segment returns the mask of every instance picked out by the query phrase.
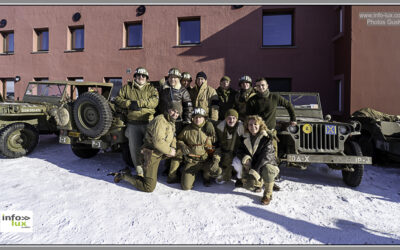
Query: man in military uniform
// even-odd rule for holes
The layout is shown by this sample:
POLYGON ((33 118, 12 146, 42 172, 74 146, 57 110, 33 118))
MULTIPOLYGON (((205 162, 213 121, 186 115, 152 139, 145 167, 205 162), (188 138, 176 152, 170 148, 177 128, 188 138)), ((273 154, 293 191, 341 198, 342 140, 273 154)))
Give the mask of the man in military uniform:
POLYGON ((182 75, 181 82, 182 86, 189 90, 189 89, 193 88, 190 85, 192 81, 192 76, 187 72, 183 72, 182 75))
POLYGON ((211 123, 205 119, 207 119, 207 114, 205 110, 199 107, 194 109, 192 119, 192 123, 184 128, 177 138, 177 145, 183 155, 184 162, 181 179, 181 185, 183 190, 189 190, 193 188, 193 184, 198 173, 198 172, 203 171, 203 175, 204 185, 209 186, 211 177, 217 177, 222 173, 222 169, 219 166, 220 156, 213 152, 213 144, 216 141, 215 130, 213 134, 209 134, 202 129, 206 123, 211 123))
POLYGON ((238 111, 239 115, 239 120, 240 120, 244 122, 246 118, 247 114, 246 113, 246 104, 248 100, 256 94, 256 93, 252 87, 252 80, 250 76, 244 75, 239 80, 239 85, 240 89, 238 93, 236 94, 233 108, 238 111))
POLYGON ((179 107, 174 103, 170 103, 167 109, 167 111, 153 119, 147 127, 143 145, 141 148, 141 158, 140 162, 144 170, 144 176, 133 176, 129 173, 111 173, 115 176, 113 180, 117 183, 124 180, 130 183, 138 189, 147 192, 153 192, 156 186, 158 168, 161 160, 167 158, 174 157, 176 154, 175 121, 179 115, 179 107))
MULTIPOLYGON (((272 138, 272 142, 274 146, 277 159, 278 159, 278 148, 277 133, 275 129, 276 125, 276 109, 278 105, 286 108, 289 114, 290 118, 290 124, 293 126, 297 124, 293 106, 290 102, 281 96, 276 93, 271 93, 269 90, 267 80, 264 78, 259 78, 256 82, 255 88, 257 92, 257 94, 250 98, 247 104, 246 110, 247 115, 259 115, 264 121, 267 126, 267 131, 271 133, 272 138)), ((278 190, 281 188, 275 184, 275 189, 278 190)))
POLYGON ((221 184, 227 181, 230 181, 232 176, 232 161, 236 153, 240 143, 240 138, 244 133, 244 129, 242 121, 238 120, 238 112, 233 109, 229 109, 225 114, 225 120, 219 123, 216 128, 217 139, 216 150, 217 154, 221 156, 220 165, 223 171, 221 178, 216 180, 217 184, 221 184))
POLYGON ((143 176, 143 171, 138 163, 138 156, 143 140, 147 126, 154 117, 155 111, 159 101, 159 95, 156 89, 148 83, 149 75, 146 69, 142 67, 138 67, 135 71, 134 76, 134 81, 127 84, 121 88, 118 95, 115 100, 116 104, 122 108, 128 109, 128 113, 127 117, 128 123, 125 134, 129 141, 129 148, 134 166, 135 166, 138 175, 143 176))
POLYGON ((221 121, 225 119, 225 115, 226 111, 232 108, 234 104, 236 93, 237 95, 237 91, 230 87, 231 79, 227 76, 223 76, 220 81, 220 85, 217 89, 217 94, 219 98, 219 105, 220 109, 219 110, 219 120, 221 121))
POLYGON ((218 117, 219 101, 218 96, 215 89, 207 85, 207 75, 202 71, 197 73, 196 78, 196 85, 189 90, 190 95, 194 106, 203 108, 206 112, 207 116, 213 121, 218 121, 218 117))
POLYGON ((176 121, 176 131, 178 135, 183 127, 182 123, 185 124, 189 124, 191 121, 191 117, 193 109, 191 99, 189 93, 186 88, 181 85, 180 80, 182 76, 178 68, 171 68, 168 73, 168 80, 163 86, 160 92, 160 100, 159 105, 160 113, 165 113, 166 109, 171 102, 176 103, 180 113, 182 117, 176 121))

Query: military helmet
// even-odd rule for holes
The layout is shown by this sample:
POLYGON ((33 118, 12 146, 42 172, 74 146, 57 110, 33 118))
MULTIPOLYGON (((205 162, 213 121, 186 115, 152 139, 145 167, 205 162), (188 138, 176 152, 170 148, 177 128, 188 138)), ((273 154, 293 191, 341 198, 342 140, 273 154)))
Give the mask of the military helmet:
POLYGON ((175 76, 179 78, 183 77, 182 76, 179 70, 180 69, 175 68, 171 68, 168 73, 168 76, 175 76))
POLYGON ((250 76, 246 75, 242 76, 239 80, 239 84, 241 84, 243 82, 247 82, 251 84, 252 82, 252 80, 250 76))
POLYGON ((206 112, 203 108, 199 107, 198 107, 194 108, 194 109, 192 113, 192 117, 195 117, 196 115, 200 115, 204 117, 207 117, 206 112))
POLYGON ((135 70, 134 75, 135 78, 137 74, 141 74, 146 76, 148 80, 149 76, 148 71, 143 67, 139 67, 135 70))
POLYGON ((182 75, 182 80, 188 80, 190 83, 192 80, 192 75, 191 77, 190 73, 187 72, 183 72, 182 75))

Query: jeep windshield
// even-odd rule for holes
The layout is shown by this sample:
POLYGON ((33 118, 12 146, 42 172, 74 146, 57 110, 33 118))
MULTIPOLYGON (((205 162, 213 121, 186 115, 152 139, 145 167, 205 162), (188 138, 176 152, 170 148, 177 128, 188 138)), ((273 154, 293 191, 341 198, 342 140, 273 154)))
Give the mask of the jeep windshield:
MULTIPOLYGON (((323 120, 323 116, 318 93, 296 92, 277 92, 287 100, 290 101, 293 106, 296 116, 298 120, 323 120)), ((282 106, 278 106, 276 115, 278 120, 288 120, 289 115, 286 109, 282 106)))
POLYGON ((62 97, 65 87, 65 85, 55 85, 43 83, 29 83, 25 95, 30 96, 50 97, 62 97))

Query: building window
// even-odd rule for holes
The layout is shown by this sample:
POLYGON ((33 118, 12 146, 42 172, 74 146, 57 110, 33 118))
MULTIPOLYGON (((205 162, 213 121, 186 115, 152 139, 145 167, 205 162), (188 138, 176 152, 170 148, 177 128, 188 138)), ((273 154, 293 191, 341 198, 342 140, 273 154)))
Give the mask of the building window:
POLYGON ((11 100, 9 101, 15 100, 15 92, 14 87, 15 83, 14 79, 10 79, 6 78, 5 80, 4 78, 0 80, 3 86, 2 90, 3 96, 4 99, 7 100, 11 100))
POLYGON ((263 33, 262 31, 263 36, 262 45, 265 46, 293 46, 293 12, 285 12, 273 13, 267 12, 263 14, 263 33))
POLYGON ((1 53, 14 53, 14 32, 12 31, 8 31, 6 32, 1 32, 1 36, 2 42, 3 45, 1 49, 2 49, 1 53))
POLYGON ((34 78, 34 81, 39 82, 45 82, 49 81, 49 78, 45 77, 42 77, 38 78, 34 78))
POLYGON ((79 26, 75 27, 69 27, 70 33, 70 48, 68 49, 75 50, 83 50, 84 48, 84 27, 82 26, 79 26))
POLYGON ((196 44, 200 44, 200 19, 201 18, 198 17, 194 18, 182 18, 178 19, 179 31, 179 45, 196 44))
POLYGON ((68 81, 83 82, 84 81, 83 77, 68 77, 67 80, 68 81))
POLYGON ((129 23, 125 23, 125 29, 126 37, 125 41, 126 45, 125 47, 142 47, 142 23, 141 21, 139 22, 129 23))
POLYGON ((113 88, 111 94, 111 96, 112 98, 117 96, 119 92, 119 91, 122 87, 122 78, 112 77, 106 77, 105 80, 105 82, 109 83, 113 83, 113 88))
POLYGON ((269 86, 269 90, 273 92, 290 92, 291 90, 291 78, 266 78, 269 86))
POLYGON ((45 29, 35 29, 34 46, 34 51, 48 51, 49 49, 49 32, 47 28, 43 28, 45 29))

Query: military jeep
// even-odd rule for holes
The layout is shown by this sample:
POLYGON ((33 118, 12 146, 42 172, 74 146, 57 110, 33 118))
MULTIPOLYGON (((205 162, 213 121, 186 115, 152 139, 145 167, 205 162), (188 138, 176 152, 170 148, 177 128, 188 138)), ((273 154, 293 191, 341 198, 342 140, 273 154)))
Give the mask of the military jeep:
POLYGON ((294 108, 297 120, 297 125, 291 126, 289 122, 290 118, 288 113, 284 107, 278 107, 276 116, 277 122, 277 133, 279 140, 278 149, 278 155, 282 165, 304 169, 311 163, 324 163, 330 168, 342 171, 343 182, 352 187, 358 186, 361 182, 364 168, 364 164, 371 164, 371 157, 363 157, 360 147, 352 138, 355 135, 360 135, 361 125, 358 121, 353 121, 349 123, 331 121, 329 115, 324 120, 320 101, 320 97, 318 93, 293 92, 280 92, 279 94, 291 102, 294 108))
POLYGON ((22 101, 4 102, 0 103, 0 152, 4 157, 13 158, 24 156, 32 152, 38 143, 39 139, 39 134, 48 134, 57 133, 57 123, 54 115, 56 110, 66 102, 68 82, 29 82, 25 93, 23 97, 22 101))
MULTIPOLYGON (((80 158, 90 158, 94 156, 101 150, 114 152, 122 149, 126 149, 127 145, 127 139, 124 134, 125 128, 126 113, 114 104, 113 99, 119 91, 113 88, 113 83, 104 83, 82 82, 76 86, 78 93, 78 97, 65 105, 65 114, 69 117, 68 122, 57 125, 60 131, 59 140, 60 144, 70 144, 73 153, 80 158)), ((125 161, 131 161, 130 157, 129 150, 124 150, 125 161)))
POLYGON ((371 156, 374 164, 381 163, 400 163, 400 115, 391 115, 369 108, 363 108, 354 112, 351 117, 352 120, 358 121, 362 124, 361 135, 356 137, 356 139, 360 145, 364 155, 371 156))

